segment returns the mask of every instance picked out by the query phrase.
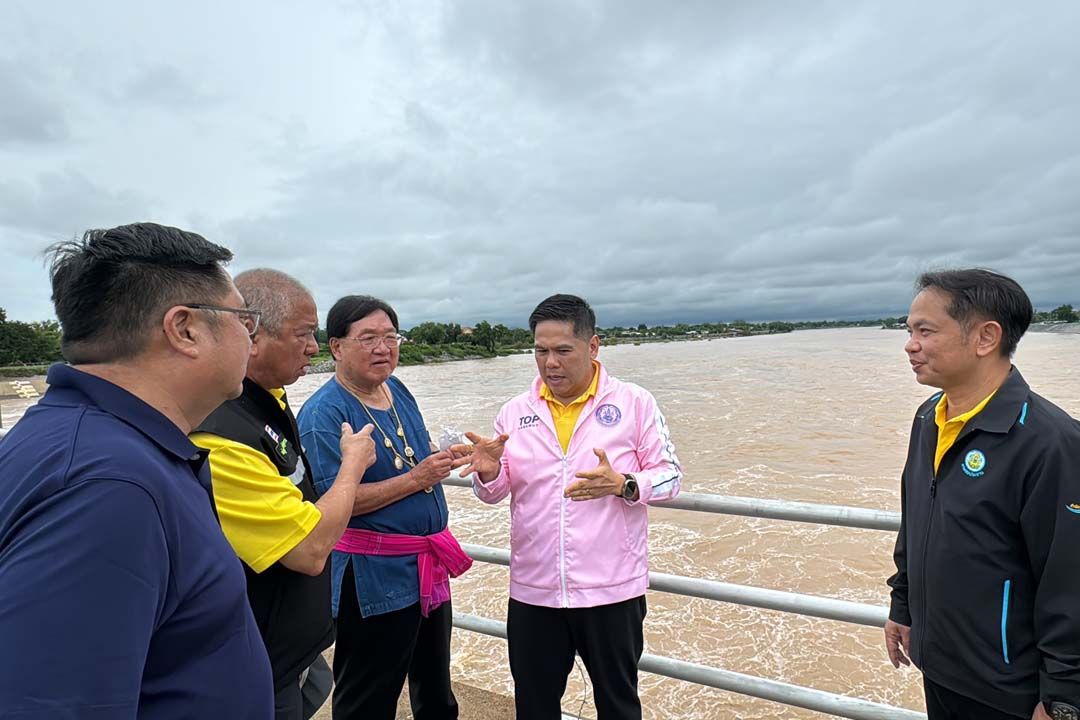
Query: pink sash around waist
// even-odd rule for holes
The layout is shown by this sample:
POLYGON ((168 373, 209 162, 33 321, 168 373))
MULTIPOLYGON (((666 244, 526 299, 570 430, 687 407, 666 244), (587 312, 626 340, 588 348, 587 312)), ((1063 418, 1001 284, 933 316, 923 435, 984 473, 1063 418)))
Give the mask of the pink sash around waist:
POLYGON ((473 561, 463 550, 448 528, 430 536, 418 536, 384 533, 361 529, 347 528, 334 549, 345 553, 376 556, 392 556, 417 555, 421 613, 425 618, 434 609, 450 599, 449 578, 459 576, 470 568, 473 561))

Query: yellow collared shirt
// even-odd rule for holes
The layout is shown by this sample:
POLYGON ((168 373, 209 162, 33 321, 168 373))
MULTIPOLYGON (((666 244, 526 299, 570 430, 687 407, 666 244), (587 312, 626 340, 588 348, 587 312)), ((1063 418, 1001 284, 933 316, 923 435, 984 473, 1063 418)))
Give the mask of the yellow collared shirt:
MULTIPOLYGON (((194 433, 189 437, 194 444, 209 451, 213 494, 223 532, 239 557, 257 573, 262 573, 301 542, 315 527, 321 519, 321 513, 315 505, 304 500, 301 492, 288 477, 283 477, 267 457, 253 448, 209 433, 194 433)), ((284 409, 284 389, 270 391, 284 409)))
POLYGON ((935 420, 938 430, 938 435, 934 466, 935 474, 938 471, 942 458, 952 446, 967 422, 981 412, 996 392, 996 389, 971 410, 950 420, 946 420, 947 412, 947 396, 943 394, 936 406, 935 413, 935 420))
POLYGON ((586 402, 597 393, 599 370, 599 365, 593 360, 593 377, 590 386, 584 393, 571 403, 565 405, 555 398, 545 383, 541 385, 539 393, 540 397, 546 400, 554 422, 558 438, 564 454, 568 452, 568 446, 578 419, 586 402))

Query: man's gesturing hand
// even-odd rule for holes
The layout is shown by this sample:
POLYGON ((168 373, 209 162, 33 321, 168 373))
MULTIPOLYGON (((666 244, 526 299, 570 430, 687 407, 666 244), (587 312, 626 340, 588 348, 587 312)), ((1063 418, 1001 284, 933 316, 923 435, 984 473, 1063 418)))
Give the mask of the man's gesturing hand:
POLYGON ((575 501, 591 500, 610 495, 621 495, 625 481, 624 475, 613 470, 603 448, 595 448, 594 452, 599 461, 595 469, 576 473, 575 477, 582 479, 568 486, 564 492, 564 496, 575 501))
POLYGON ((421 490, 426 490, 441 482, 449 476, 453 457, 449 450, 434 453, 428 456, 408 473, 421 490))
POLYGON ((354 462, 361 468, 356 479, 358 483, 364 473, 375 461, 375 444, 371 437, 374 426, 370 423, 365 425, 362 429, 354 433, 350 424, 346 422, 341 426, 341 435, 339 443, 343 467, 346 463, 354 462))
POLYGON ((500 461, 509 435, 504 433, 495 438, 486 438, 471 432, 464 433, 472 444, 454 444, 448 450, 454 457, 452 468, 461 468, 461 475, 477 473, 482 483, 488 483, 495 479, 500 471, 500 461))

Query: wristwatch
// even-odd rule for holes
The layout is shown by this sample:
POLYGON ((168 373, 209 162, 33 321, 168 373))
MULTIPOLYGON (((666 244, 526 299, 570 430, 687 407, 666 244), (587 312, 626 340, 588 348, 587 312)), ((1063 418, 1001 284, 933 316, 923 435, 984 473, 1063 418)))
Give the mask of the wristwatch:
POLYGON ((1076 720, 1080 719, 1080 710, 1075 706, 1065 703, 1053 701, 1044 704, 1052 720, 1076 720))
POLYGON ((638 485, 633 475, 629 474, 624 474, 624 484, 621 495, 622 498, 629 500, 633 499, 638 492, 638 485))

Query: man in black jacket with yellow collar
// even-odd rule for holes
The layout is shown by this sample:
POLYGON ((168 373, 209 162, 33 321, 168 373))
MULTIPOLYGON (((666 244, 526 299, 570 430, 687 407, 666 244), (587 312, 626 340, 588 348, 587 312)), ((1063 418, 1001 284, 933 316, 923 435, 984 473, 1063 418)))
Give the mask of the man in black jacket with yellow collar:
POLYGON ((248 598, 268 652, 274 676, 276 720, 307 720, 330 693, 330 672, 319 654, 334 641, 328 557, 352 515, 356 487, 375 457, 370 425, 355 434, 345 425, 341 437, 342 465, 336 481, 327 493, 317 500, 294 417, 283 388, 303 375, 318 347, 315 337, 318 321, 314 299, 298 281, 278 271, 258 268, 236 276, 235 285, 250 307, 260 309, 262 319, 254 335, 242 395, 221 405, 190 437, 193 443, 209 451, 214 499, 224 534, 242 561, 247 576, 248 598), (311 687, 326 678, 312 703, 311 687))
POLYGON ((902 523, 894 553, 897 572, 888 580, 892 590, 890 617, 885 628, 886 648, 894 667, 911 661, 923 671, 929 720, 1076 719, 1080 696, 1080 569, 1075 560, 1080 544, 1080 423, 1032 391, 1010 359, 1034 312, 1023 289, 1011 279, 985 270, 957 270, 923 274, 908 317, 910 338, 905 348, 918 382, 941 389, 920 407, 914 420, 902 483, 902 523))

